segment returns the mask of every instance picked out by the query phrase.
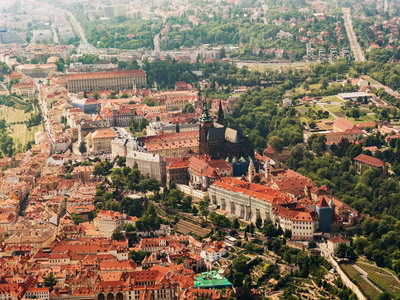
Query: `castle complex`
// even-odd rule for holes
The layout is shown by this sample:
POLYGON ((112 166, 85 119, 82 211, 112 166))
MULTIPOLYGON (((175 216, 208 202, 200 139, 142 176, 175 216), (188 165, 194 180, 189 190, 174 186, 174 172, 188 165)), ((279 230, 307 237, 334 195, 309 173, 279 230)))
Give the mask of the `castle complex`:
POLYGON ((215 124, 213 118, 209 113, 206 102, 204 100, 203 108, 203 112, 200 118, 199 133, 199 155, 207 155, 214 159, 225 159, 229 162, 239 160, 243 160, 247 161, 250 158, 254 157, 254 150, 252 144, 247 136, 244 136, 240 129, 234 129, 227 126, 221 103, 220 103, 217 121, 215 124))

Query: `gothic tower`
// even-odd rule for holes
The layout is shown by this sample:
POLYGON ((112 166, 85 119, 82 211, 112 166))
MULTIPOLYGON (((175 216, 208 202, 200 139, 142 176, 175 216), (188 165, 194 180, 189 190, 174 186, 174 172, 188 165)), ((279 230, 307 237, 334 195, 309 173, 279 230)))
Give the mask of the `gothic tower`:
POLYGON ((224 112, 222 108, 222 100, 220 100, 219 107, 217 122, 218 124, 223 125, 224 125, 225 121, 225 119, 224 112))
POLYGON ((214 124, 212 116, 210 116, 208 109, 206 100, 204 100, 203 105, 203 111, 201 116, 199 120, 200 120, 199 129, 199 154, 202 155, 210 155, 210 151, 207 138, 209 129, 214 127, 214 124))

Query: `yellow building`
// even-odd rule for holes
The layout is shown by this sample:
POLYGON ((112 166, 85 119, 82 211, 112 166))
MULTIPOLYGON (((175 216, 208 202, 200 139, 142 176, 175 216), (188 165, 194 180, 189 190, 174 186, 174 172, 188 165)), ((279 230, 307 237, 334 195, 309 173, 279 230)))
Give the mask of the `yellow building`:
POLYGON ((65 77, 60 78, 60 83, 68 89, 68 91, 74 93, 82 91, 93 91, 97 88, 101 90, 117 90, 128 89, 133 87, 133 85, 138 85, 138 86, 146 84, 146 72, 143 70, 133 70, 129 71, 115 71, 105 72, 83 73, 71 74, 65 77))
POLYGON ((100 153, 107 153, 111 152, 111 141, 118 136, 116 134, 112 129, 106 128, 108 129, 99 129, 92 133, 89 133, 87 137, 87 141, 88 151, 93 154, 100 153))

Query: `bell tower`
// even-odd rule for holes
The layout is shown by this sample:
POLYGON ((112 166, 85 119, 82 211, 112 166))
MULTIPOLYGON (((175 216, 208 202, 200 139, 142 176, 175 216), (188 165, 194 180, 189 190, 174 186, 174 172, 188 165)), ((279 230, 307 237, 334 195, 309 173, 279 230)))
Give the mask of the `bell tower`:
POLYGON ((203 111, 201 116, 199 120, 199 154, 202 155, 210 155, 210 151, 208 141, 208 137, 207 139, 209 129, 214 127, 214 124, 212 116, 210 116, 208 109, 206 100, 204 100, 203 105, 203 111))

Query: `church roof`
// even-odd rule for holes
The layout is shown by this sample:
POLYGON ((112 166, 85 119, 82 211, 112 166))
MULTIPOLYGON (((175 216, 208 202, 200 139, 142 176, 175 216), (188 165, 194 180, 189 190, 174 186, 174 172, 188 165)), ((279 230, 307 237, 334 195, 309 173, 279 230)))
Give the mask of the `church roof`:
POLYGON ((240 143, 241 141, 240 135, 238 131, 234 129, 230 128, 226 128, 225 133, 225 140, 226 140, 233 143, 240 143))

